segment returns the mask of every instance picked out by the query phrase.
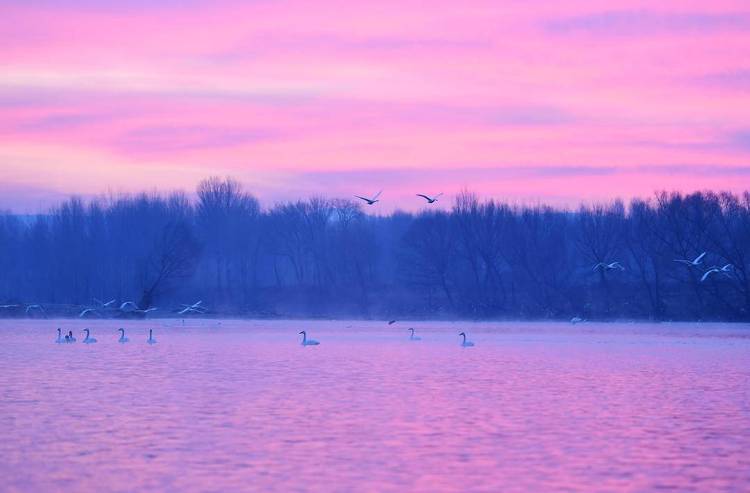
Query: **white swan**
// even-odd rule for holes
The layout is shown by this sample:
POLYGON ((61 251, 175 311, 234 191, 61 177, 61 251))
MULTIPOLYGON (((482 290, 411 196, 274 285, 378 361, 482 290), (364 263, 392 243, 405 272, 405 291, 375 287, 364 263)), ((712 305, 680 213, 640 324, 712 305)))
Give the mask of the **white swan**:
POLYGON ((110 307, 114 302, 115 304, 115 299, 113 299, 107 302, 103 302, 103 301, 96 299, 98 298, 93 298, 94 302, 98 304, 101 308, 106 308, 110 307))
POLYGON ((682 263, 689 266, 694 267, 695 267, 699 266, 702 262, 703 258, 706 256, 707 252, 704 251, 697 257, 693 260, 685 259, 674 259, 674 262, 682 263))
POLYGON ((97 343, 97 339, 90 337, 90 332, 88 328, 87 328, 83 330, 86 334, 86 336, 82 342, 86 344, 90 344, 97 343))
POLYGON ((147 341, 148 344, 152 345, 157 343, 156 339, 153 336, 153 329, 149 329, 149 337, 147 341))
POLYGON ((46 312, 43 307, 39 304, 29 304, 31 305, 27 305, 25 309, 25 313, 28 315, 29 314, 34 310, 40 311, 43 315, 46 315, 46 312))
POLYGON ((439 193, 433 197, 423 194, 415 194, 418 196, 424 198, 427 202, 427 203, 431 204, 437 201, 439 197, 440 197, 444 194, 443 193, 439 193))
POLYGON ((366 202, 368 206, 369 205, 372 205, 378 202, 380 202, 379 201, 378 197, 381 195, 382 191, 383 190, 381 190, 371 198, 364 197, 362 196, 354 195, 355 197, 360 199, 366 202))
POLYGON ((125 343, 129 342, 129 337, 128 339, 125 335, 125 331, 122 327, 117 330, 121 332, 121 334, 118 340, 119 343, 125 343))
POLYGON ((618 269, 622 271, 626 270, 625 269, 618 260, 613 262, 609 263, 600 262, 593 266, 594 271, 598 269, 611 270, 618 269))
POLYGON ((92 308, 87 308, 80 312, 79 317, 79 318, 83 318, 92 313, 97 313, 98 315, 98 311, 96 309, 92 308))
POLYGON ((321 344, 316 340, 312 339, 307 339, 306 335, 306 331, 302 331, 298 333, 302 335, 303 335, 303 341, 302 339, 301 345, 305 346, 312 345, 317 345, 321 344))
POLYGON ((474 343, 470 341, 467 341, 466 336, 467 335, 463 332, 458 335, 463 336, 462 347, 473 347, 474 345, 474 343))
POLYGON ((199 300, 191 305, 182 304, 183 309, 178 312, 178 314, 195 313, 202 314, 206 312, 207 310, 205 307, 201 306, 203 300, 199 300))
POLYGON ((69 331, 68 335, 66 337, 66 342, 69 343, 75 343, 77 340, 73 335, 72 331, 69 331))
POLYGON ((132 301, 125 301, 120 305, 119 310, 124 311, 137 310, 140 308, 132 301))
POLYGON ((414 328, 410 328, 407 330, 411 331, 410 337, 409 340, 414 341, 420 341, 422 340, 421 337, 415 336, 415 330, 414 328))
POLYGON ((62 335, 61 330, 59 327, 57 330, 57 338, 55 342, 58 344, 64 343, 66 342, 62 335))

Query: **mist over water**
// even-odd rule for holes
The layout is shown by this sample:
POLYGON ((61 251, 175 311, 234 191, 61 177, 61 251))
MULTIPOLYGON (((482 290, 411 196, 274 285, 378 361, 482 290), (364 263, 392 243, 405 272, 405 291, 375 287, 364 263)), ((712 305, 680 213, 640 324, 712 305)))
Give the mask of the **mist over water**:
POLYGON ((0 442, 0 491, 84 490, 283 491, 655 491, 742 491, 750 486, 750 333, 745 325, 703 324, 609 324, 401 322, 317 321, 163 320, 154 321, 2 320, 0 424, 5 438, 0 442), (55 344, 56 327, 75 331, 76 345, 55 344), (81 344, 80 332, 85 325, 100 342, 88 346, 81 344), (301 347, 299 330, 322 342, 318 347, 301 347), (461 330, 477 345, 472 348, 459 347, 461 330), (131 343, 117 344, 119 326, 125 327, 131 343), (407 327, 414 327, 423 341, 410 342, 407 327), (153 328, 156 344, 147 346, 148 328, 153 328))

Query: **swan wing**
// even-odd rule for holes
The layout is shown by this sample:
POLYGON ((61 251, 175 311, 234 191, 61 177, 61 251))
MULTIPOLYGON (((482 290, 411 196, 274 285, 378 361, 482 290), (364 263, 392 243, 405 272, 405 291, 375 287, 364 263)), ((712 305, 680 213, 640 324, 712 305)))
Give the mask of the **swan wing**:
POLYGON ((383 190, 382 189, 376 193, 373 197, 372 200, 374 200, 378 199, 381 194, 383 190))

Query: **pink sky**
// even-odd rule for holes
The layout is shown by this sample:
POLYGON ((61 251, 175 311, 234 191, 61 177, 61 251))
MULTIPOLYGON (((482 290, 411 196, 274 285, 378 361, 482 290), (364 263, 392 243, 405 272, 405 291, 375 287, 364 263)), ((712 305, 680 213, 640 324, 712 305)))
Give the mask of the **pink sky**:
POLYGON ((147 190, 193 189, 201 177, 232 174, 265 203, 313 195, 348 196, 384 190, 381 211, 422 206, 413 194, 445 192, 448 198, 465 187, 485 196, 518 202, 541 201, 567 205, 616 197, 647 196, 660 189, 747 189, 750 179, 750 8, 746 1, 477 1, 386 1, 366 2, 130 0, 126 2, 29 0, 2 2, 0 17, 0 208, 30 213, 45 209, 64 196, 147 190))

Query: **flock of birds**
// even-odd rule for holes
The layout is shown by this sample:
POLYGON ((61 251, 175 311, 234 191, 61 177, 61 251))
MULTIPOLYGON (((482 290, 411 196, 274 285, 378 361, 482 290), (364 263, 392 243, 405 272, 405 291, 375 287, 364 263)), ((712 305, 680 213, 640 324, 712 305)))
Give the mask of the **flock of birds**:
MULTIPOLYGON (((366 204, 371 206, 380 201, 379 198, 382 193, 382 189, 380 191, 370 198, 370 197, 355 195, 353 196, 357 198, 363 200, 366 204)), ((438 201, 439 197, 441 197, 444 193, 440 193, 434 196, 429 196, 425 194, 416 194, 416 196, 420 197, 426 200, 427 204, 432 204, 438 201)))
MULTIPOLYGON (((321 343, 314 339, 308 339, 306 331, 303 330, 298 333, 303 336, 301 343, 302 346, 313 346, 318 345, 321 343)), ((467 340, 466 332, 462 332, 458 335, 462 337, 461 347, 474 347, 475 344, 471 341, 467 340)), ((409 341, 420 341, 423 339, 420 337, 415 335, 415 328, 408 328, 408 331, 410 331, 409 341)), ((388 325, 391 325, 396 322, 392 320, 388 322, 388 325)))
MULTIPOLYGON (((703 272, 700 282, 704 282, 713 274, 725 274, 728 278, 735 267, 732 264, 728 263, 723 266, 712 266, 703 272)), ((607 271, 614 270, 625 271, 625 267, 618 261, 610 262, 599 262, 593 266, 593 271, 600 270, 607 271)), ((708 254, 705 251, 694 259, 676 259, 673 261, 684 264, 690 267, 696 267, 700 268, 704 257, 708 254)), ((371 197, 353 195, 357 198, 365 201, 367 205, 373 205, 379 201, 382 190, 371 197)), ((426 200, 428 204, 433 204, 444 194, 440 193, 432 197, 425 194, 417 194, 415 195, 426 200)))
MULTIPOLYGON (((68 331, 68 334, 63 336, 61 328, 57 328, 57 337, 55 341, 58 344, 70 344, 78 342, 72 331, 68 331)), ((86 328, 82 331, 85 333, 85 337, 82 339, 82 343, 87 344, 93 344, 98 342, 96 338, 91 337, 90 329, 86 328)), ((130 342, 130 338, 126 337, 124 328, 119 328, 118 332, 120 335, 117 341, 119 343, 126 343, 130 342)), ((153 336, 153 329, 149 329, 149 336, 146 342, 151 345, 156 344, 156 340, 153 336)))
MULTIPOLYGON (((722 266, 715 265, 708 267, 703 273, 700 279, 700 282, 705 282, 713 274, 723 274, 726 276, 731 278, 730 274, 734 269, 734 264, 728 263, 722 266)), ((703 267, 703 261, 708 252, 705 251, 693 259, 674 259, 675 262, 685 265, 690 268, 697 268, 699 269, 703 267)), ((625 271, 625 267, 618 261, 614 261, 612 262, 599 262, 593 266, 593 270, 596 271, 600 269, 604 271, 616 270, 625 271)))
MULTIPOLYGON (((79 318, 89 318, 93 316, 100 316, 107 311, 118 311, 122 314, 138 314, 144 316, 157 310, 157 307, 141 308, 133 301, 126 301, 117 306, 114 299, 105 302, 94 298, 95 307, 85 307, 78 315, 79 318)), ((181 308, 177 309, 176 313, 180 315, 193 314, 206 314, 208 310, 202 303, 204 303, 200 300, 192 304, 181 304, 181 308)), ((26 305, 24 310, 27 315, 34 315, 36 312, 46 317, 46 311, 42 305, 34 303, 26 305)), ((23 305, 15 304, 0 304, 0 309, 14 309, 21 308, 23 305)))
MULTIPOLYGON (((71 330, 63 336, 61 328, 57 328, 57 337, 55 341, 58 344, 70 344, 78 342, 71 330)), ((301 346, 316 346, 321 343, 317 340, 307 338, 307 332, 303 330, 298 333, 302 336, 301 346)), ((81 342, 85 344, 93 344, 98 342, 96 338, 92 337, 89 328, 83 330, 85 336, 81 342)), ((124 327, 117 330, 119 334, 118 343, 127 343, 131 341, 126 335, 124 327)), ((461 347, 472 347, 476 344, 468 340, 465 331, 459 334, 462 338, 461 347)), ((410 331, 409 341, 422 341, 421 337, 415 335, 415 328, 409 328, 408 331, 410 331)), ((156 344, 156 340, 153 335, 153 329, 149 329, 149 336, 146 342, 151 345, 156 344)), ((388 325, 392 325, 395 321, 390 321, 388 325)))

